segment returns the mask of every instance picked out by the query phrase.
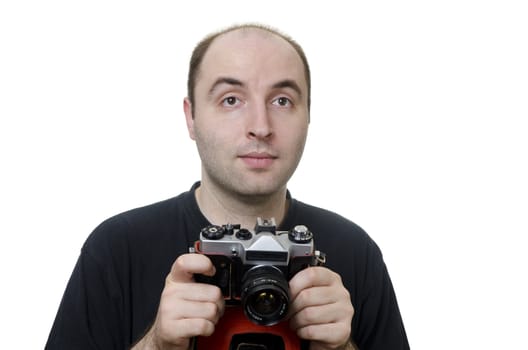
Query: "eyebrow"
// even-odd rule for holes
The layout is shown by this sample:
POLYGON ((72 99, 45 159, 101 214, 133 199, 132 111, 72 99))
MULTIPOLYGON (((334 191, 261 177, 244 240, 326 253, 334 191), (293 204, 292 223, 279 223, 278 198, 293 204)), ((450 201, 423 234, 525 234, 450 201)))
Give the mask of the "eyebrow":
MULTIPOLYGON (((208 95, 211 96, 214 92, 220 85, 225 84, 235 86, 244 87, 245 85, 243 82, 237 79, 228 77, 219 77, 213 84, 209 90, 208 95)), ((302 96, 302 91, 298 84, 294 80, 290 79, 286 79, 278 82, 272 85, 273 90, 274 89, 289 88, 293 90, 300 96, 302 96)))
POLYGON ((215 90, 219 85, 226 84, 234 86, 238 86, 243 87, 244 83, 239 80, 233 78, 227 77, 220 77, 214 82, 209 91, 208 94, 211 95, 213 94, 215 90))
POLYGON ((293 90, 300 96, 302 96, 302 91, 298 84, 293 80, 289 79, 285 79, 287 80, 278 81, 280 82, 276 83, 272 86, 275 89, 285 88, 289 88, 293 90))

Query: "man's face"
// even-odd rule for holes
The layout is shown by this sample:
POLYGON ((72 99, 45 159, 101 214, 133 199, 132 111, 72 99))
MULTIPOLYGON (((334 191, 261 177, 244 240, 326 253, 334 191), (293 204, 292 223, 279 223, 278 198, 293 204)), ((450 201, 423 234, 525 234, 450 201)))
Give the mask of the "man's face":
POLYGON ((195 85, 195 102, 191 112, 190 102, 186 100, 184 105, 190 137, 196 141, 202 164, 202 179, 230 193, 242 196, 266 196, 283 189, 299 163, 306 142, 309 120, 307 100, 307 84, 301 59, 292 46, 281 38, 259 29, 234 30, 220 36, 210 46, 202 61, 195 85))

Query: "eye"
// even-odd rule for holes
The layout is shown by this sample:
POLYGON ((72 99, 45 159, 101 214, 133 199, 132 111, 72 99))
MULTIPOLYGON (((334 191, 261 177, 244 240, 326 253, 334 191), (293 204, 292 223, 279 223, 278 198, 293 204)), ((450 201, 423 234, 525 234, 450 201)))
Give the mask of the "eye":
POLYGON ((222 105, 225 106, 235 106, 240 103, 240 101, 237 97, 233 96, 228 96, 222 100, 222 105))
POLYGON ((272 104, 277 105, 281 107, 287 107, 292 105, 292 103, 290 99, 286 97, 279 97, 272 101, 272 104))

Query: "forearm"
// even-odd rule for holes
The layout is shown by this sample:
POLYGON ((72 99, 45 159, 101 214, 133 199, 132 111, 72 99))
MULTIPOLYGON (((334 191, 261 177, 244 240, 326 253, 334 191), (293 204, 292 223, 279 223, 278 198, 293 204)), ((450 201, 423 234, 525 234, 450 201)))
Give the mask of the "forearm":
POLYGON ((139 341, 135 343, 130 350, 161 350, 154 340, 154 335, 153 337, 152 329, 150 329, 139 341))
POLYGON ((190 338, 188 346, 184 346, 170 345, 168 344, 164 345, 160 345, 160 342, 156 338, 154 334, 152 327, 144 336, 144 337, 137 342, 134 346, 132 346, 130 350, 194 350, 194 342, 195 338, 190 338))

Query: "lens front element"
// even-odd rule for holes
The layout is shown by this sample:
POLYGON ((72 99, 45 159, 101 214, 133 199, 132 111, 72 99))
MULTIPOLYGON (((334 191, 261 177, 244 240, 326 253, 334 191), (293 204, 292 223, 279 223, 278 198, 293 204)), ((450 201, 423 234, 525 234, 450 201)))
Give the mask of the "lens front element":
POLYGON ((287 314, 289 301, 288 290, 288 283, 280 270, 273 266, 269 265, 262 265, 251 268, 245 275, 242 280, 242 288, 241 299, 246 315, 250 320, 259 325, 274 325, 284 318, 287 314))

